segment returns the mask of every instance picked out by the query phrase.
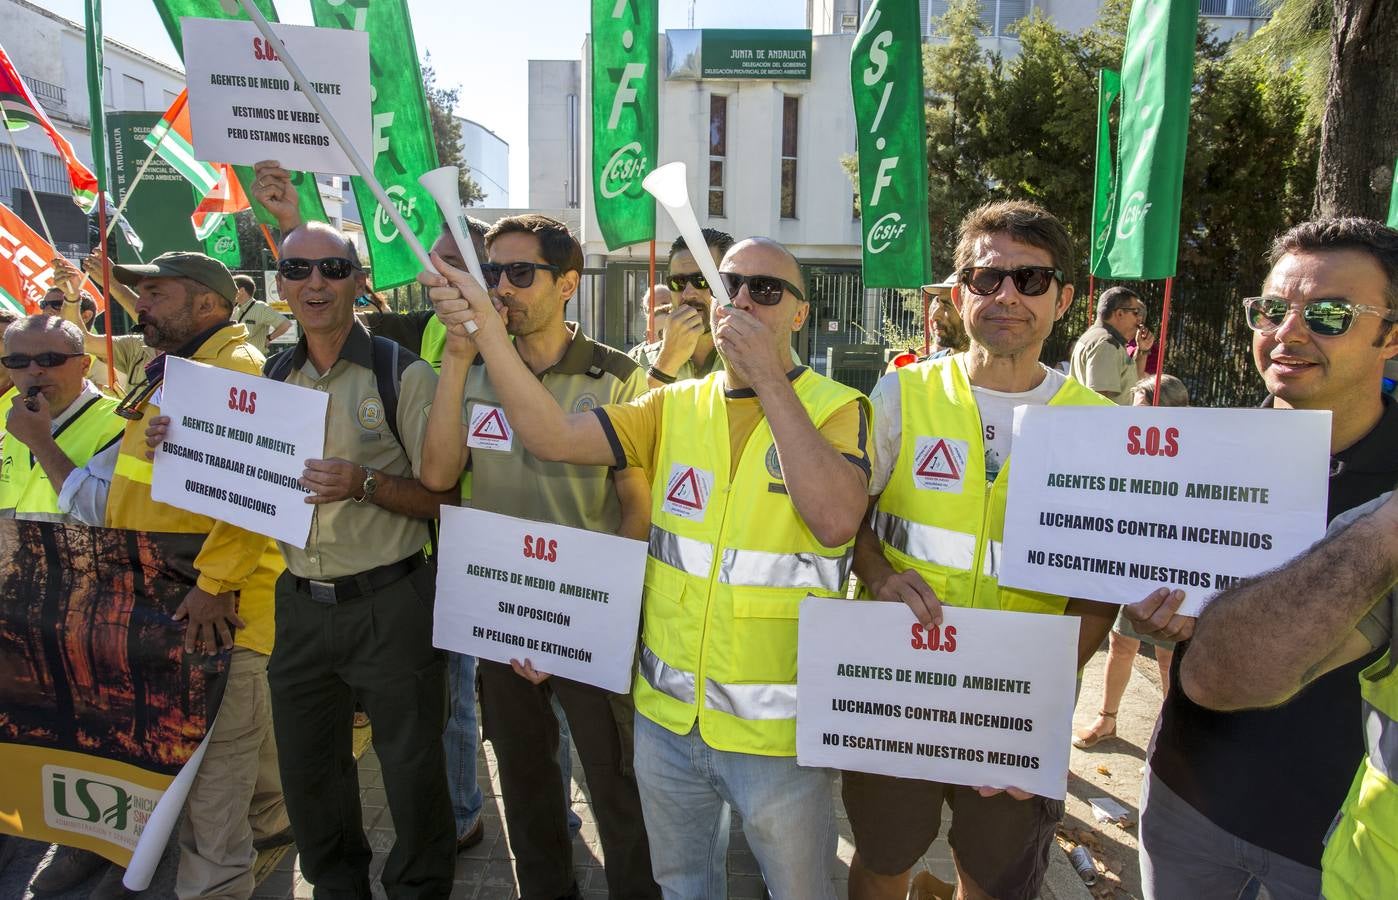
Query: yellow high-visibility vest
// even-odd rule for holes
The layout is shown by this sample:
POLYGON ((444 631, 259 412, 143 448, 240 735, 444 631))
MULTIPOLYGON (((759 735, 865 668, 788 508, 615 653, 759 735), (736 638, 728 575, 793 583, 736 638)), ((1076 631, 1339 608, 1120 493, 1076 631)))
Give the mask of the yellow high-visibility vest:
MULTIPOLYGON (((635 707, 644 716, 675 733, 687 734, 697 719, 702 738, 715 749, 771 756, 795 756, 798 608, 805 596, 844 597, 851 567, 853 541, 834 548, 822 546, 805 525, 785 489, 770 425, 762 418, 746 443, 736 469, 731 464, 724 373, 667 386, 661 423, 644 596, 642 645, 634 692, 635 707)), ((794 391, 817 428, 852 400, 869 405, 858 391, 807 370, 793 381, 794 391)))
MULTIPOLYGON (((902 422, 899 455, 890 479, 874 511, 871 524, 894 571, 916 570, 946 605, 1055 614, 1064 613, 1067 597, 999 586, 998 575, 1001 556, 1010 460, 1006 459, 994 482, 987 482, 982 424, 962 354, 910 365, 898 370, 902 422)), ((1110 400, 1069 378, 1051 399, 1049 405, 1113 405, 1110 400)))
POLYGON ((1364 900, 1394 896, 1398 889, 1398 662, 1392 650, 1360 675, 1367 754, 1358 771, 1327 841, 1322 861, 1322 895, 1329 900, 1364 900))
MULTIPOLYGON (((3 441, 3 460, 0 464, 0 518, 9 518, 61 522, 66 518, 58 507, 58 492, 62 486, 54 486, 27 446, 6 431, 3 441)), ((118 440, 126 422, 113 413, 119 401, 105 395, 97 395, 83 401, 83 406, 62 424, 54 433, 55 442, 74 465, 83 466, 96 453, 118 440)))

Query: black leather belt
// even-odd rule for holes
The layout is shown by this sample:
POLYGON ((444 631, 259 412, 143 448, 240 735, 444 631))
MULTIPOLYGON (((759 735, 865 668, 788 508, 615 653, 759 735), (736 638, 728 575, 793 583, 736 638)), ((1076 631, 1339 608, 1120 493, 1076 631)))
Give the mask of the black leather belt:
POLYGON ((359 573, 330 580, 319 580, 296 577, 295 582, 296 590, 309 594, 312 600, 327 605, 332 605, 352 600, 373 592, 403 578, 427 563, 421 551, 403 560, 359 573))

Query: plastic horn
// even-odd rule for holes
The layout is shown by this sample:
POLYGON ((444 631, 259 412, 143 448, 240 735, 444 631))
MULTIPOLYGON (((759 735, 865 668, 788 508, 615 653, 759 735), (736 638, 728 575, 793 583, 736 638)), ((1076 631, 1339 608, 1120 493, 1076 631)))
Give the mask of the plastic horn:
MULTIPOLYGON (((400 237, 406 242, 424 269, 440 275, 431 262, 428 252, 405 221, 394 203, 377 179, 372 168, 364 160, 319 96, 311 87, 305 74, 252 0, 236 0, 280 58, 298 88, 306 98, 380 204, 380 208, 394 224, 400 237)), ((222 0, 223 7, 230 11, 235 4, 235 0, 222 0)), ((467 331, 472 333, 476 330, 473 322, 468 324, 467 331)))
POLYGON ((691 204, 687 189, 687 172, 685 162, 673 162, 655 169, 645 176, 642 185, 668 212, 708 282, 713 296, 725 307, 731 306, 731 299, 719 275, 717 266, 709 253, 691 204))
POLYGON ((418 180, 438 205, 469 272, 485 291, 486 285, 474 244, 470 234, 469 223, 461 205, 459 195, 459 169, 455 166, 443 166, 421 175, 418 180))

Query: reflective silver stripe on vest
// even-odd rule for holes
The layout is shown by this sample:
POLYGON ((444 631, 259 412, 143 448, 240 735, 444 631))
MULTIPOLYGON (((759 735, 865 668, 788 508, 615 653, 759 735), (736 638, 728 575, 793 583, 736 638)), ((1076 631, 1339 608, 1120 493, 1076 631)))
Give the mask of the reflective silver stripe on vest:
POLYGON ((705 684, 705 704, 708 708, 747 720, 771 720, 794 719, 797 711, 797 686, 793 684, 723 684, 707 678, 705 684))
POLYGON ((696 675, 670 666, 658 657, 648 646, 642 645, 639 666, 640 673, 652 688, 682 703, 693 704, 696 700, 696 675))
POLYGON ((976 535, 909 521, 877 509, 872 516, 872 530, 887 544, 907 555, 930 564, 961 570, 972 570, 976 548, 976 535))
POLYGON ((998 541, 988 541, 983 558, 983 574, 988 577, 997 578, 1003 550, 1002 543, 998 541))
POLYGON ((737 587, 764 587, 821 589, 832 592, 841 592, 846 584, 852 563, 852 550, 839 557, 827 557, 812 553, 799 553, 787 554, 750 550, 726 549, 723 554, 718 581, 737 587))
POLYGON ((1398 781, 1398 723, 1365 700, 1363 716, 1369 764, 1391 781, 1398 781))
POLYGON ((31 512, 18 513, 14 508, 0 510, 0 519, 16 519, 24 521, 30 521, 63 523, 68 520, 63 513, 43 512, 31 512))
POLYGON ((652 524, 649 539, 648 554, 663 563, 695 577, 708 578, 712 567, 713 555, 713 547, 702 541, 677 535, 652 524))

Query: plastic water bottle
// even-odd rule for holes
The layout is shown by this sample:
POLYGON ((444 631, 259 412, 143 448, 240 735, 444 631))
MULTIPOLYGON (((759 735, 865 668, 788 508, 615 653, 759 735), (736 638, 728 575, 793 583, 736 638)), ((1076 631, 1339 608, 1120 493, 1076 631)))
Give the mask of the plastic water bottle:
POLYGON ((1090 852, 1086 846, 1080 844, 1069 853, 1071 863, 1084 884, 1088 886, 1094 885, 1097 880, 1097 872, 1094 860, 1090 852))

